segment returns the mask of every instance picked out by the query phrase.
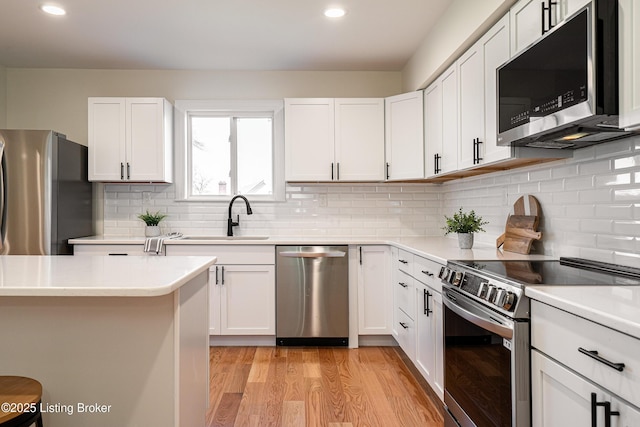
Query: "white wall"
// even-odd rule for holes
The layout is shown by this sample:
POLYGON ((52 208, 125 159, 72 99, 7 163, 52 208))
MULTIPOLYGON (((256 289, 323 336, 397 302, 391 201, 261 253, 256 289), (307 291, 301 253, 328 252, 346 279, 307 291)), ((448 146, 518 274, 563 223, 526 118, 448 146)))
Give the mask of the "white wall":
POLYGON ((406 92, 424 88, 451 64, 502 16, 516 0, 455 0, 449 7, 430 32, 403 70, 403 91, 406 92))
POLYGON ((6 112, 7 108, 6 89, 6 68, 0 64, 0 129, 7 128, 7 119, 6 121, 7 116, 6 112))
MULTIPOLYGON (((293 72, 205 71, 137 70, 35 69, 6 68, 7 90, 7 126, 14 128, 53 129, 66 134, 70 139, 87 145, 87 98, 91 96, 156 96, 165 97, 171 101, 178 99, 278 99, 288 97, 384 97, 401 92, 401 72, 293 72)), ((0 92, 0 109, 2 100, 0 92)))

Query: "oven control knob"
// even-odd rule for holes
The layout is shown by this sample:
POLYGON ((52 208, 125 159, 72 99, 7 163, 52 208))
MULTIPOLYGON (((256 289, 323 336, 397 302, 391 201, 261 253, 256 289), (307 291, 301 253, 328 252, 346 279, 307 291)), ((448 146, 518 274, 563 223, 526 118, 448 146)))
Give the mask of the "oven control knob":
POLYGON ((478 290, 476 296, 482 299, 485 299, 487 294, 489 283, 487 282, 481 282, 478 288, 478 290))
POLYGON ((460 286, 462 282, 463 277, 463 273, 461 272, 455 272, 455 273, 452 277, 451 283, 455 286, 460 286))
POLYGON ((494 300, 497 289, 495 285, 491 285, 491 283, 488 287, 487 291, 484 298, 486 301, 491 302, 494 300))
POLYGON ((447 270, 449 270, 446 267, 442 266, 438 275, 438 278, 443 279, 447 270))
POLYGON ((505 294, 504 299, 501 304, 501 308, 508 311, 512 311, 515 305, 516 300, 516 296, 514 293, 507 291, 505 294))
POLYGON ((502 302, 504 298, 506 292, 505 290, 501 288, 497 288, 494 297, 491 301, 494 305, 498 307, 502 307, 502 302))

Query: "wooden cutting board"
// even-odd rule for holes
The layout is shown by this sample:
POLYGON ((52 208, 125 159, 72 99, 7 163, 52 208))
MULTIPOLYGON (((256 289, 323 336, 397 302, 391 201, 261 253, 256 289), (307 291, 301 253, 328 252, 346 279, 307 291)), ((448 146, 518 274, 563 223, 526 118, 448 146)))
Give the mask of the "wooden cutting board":
POLYGON ((517 199, 513 206, 512 210, 507 219, 505 227, 505 231, 496 241, 496 247, 503 246, 503 250, 522 254, 529 254, 533 241, 541 239, 542 233, 536 230, 539 224, 541 211, 539 203, 534 196, 528 195, 517 199))

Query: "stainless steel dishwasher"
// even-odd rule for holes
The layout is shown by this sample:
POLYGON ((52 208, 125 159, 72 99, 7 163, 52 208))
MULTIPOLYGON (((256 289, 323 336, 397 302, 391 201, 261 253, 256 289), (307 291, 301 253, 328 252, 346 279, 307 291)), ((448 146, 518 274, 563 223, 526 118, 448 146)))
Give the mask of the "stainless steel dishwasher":
POLYGON ((348 246, 276 246, 276 345, 348 346, 349 330, 348 299, 348 246))

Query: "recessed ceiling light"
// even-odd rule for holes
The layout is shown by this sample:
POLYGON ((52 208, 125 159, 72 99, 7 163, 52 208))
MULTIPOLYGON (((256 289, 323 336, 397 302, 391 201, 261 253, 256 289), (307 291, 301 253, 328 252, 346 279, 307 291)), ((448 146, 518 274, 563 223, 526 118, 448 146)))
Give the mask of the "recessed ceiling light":
POLYGON ((61 16, 66 14, 66 11, 62 8, 58 6, 52 5, 41 5, 40 8, 43 12, 47 13, 52 15, 61 16))
POLYGON ((346 13, 344 9, 338 8, 329 8, 324 11, 324 15, 327 17, 332 18, 338 18, 343 17, 346 13))

